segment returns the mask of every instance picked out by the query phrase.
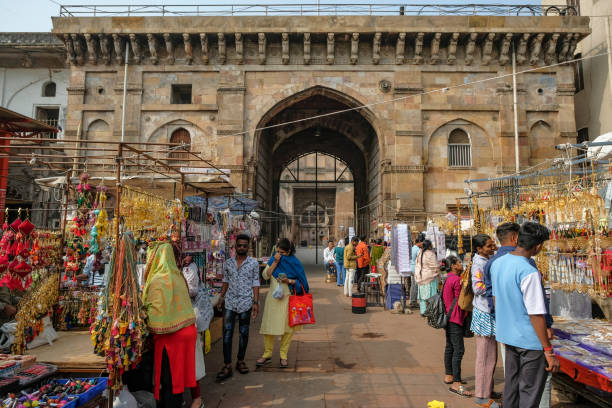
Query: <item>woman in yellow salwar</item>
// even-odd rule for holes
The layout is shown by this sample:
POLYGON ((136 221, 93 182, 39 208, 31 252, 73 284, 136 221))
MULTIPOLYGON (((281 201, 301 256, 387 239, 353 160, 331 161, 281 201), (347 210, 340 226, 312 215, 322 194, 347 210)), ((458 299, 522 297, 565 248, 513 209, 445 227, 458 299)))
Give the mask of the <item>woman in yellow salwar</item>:
POLYGON ((264 352, 261 358, 256 361, 256 366, 261 367, 271 363, 276 336, 281 336, 280 343, 280 368, 288 368, 287 356, 294 331, 300 330, 301 326, 290 327, 288 316, 289 295, 295 291, 300 294, 309 292, 309 288, 302 264, 295 255, 295 247, 288 239, 283 238, 278 243, 276 252, 270 260, 263 274, 263 279, 270 280, 270 290, 266 298, 260 333, 264 335, 264 352), (280 286, 282 290, 282 297, 278 294, 274 296, 275 291, 280 286))

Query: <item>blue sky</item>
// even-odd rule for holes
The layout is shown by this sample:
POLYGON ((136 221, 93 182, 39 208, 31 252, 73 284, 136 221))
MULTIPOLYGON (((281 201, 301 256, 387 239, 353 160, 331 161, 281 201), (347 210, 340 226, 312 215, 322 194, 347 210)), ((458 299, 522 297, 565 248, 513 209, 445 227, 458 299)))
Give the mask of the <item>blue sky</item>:
MULTIPOLYGON (((51 17, 59 14, 59 6, 54 3, 89 5, 116 4, 127 4, 131 5, 146 4, 181 4, 185 5, 190 4, 236 4, 261 4, 316 3, 316 0, 309 0, 302 2, 295 0, 240 0, 236 2, 217 0, 208 1, 204 0, 187 0, 171 1, 149 0, 140 1, 116 0, 23 0, 19 1, 9 0, 0 0, 0 32, 41 32, 48 31, 52 28, 51 17)), ((366 4, 370 3, 396 4, 444 4, 461 5, 469 3, 486 4, 505 4, 512 5, 529 4, 534 5, 541 4, 541 0, 434 0, 418 0, 414 1, 406 0, 401 1, 393 0, 372 1, 362 0, 345 1, 341 0, 321 0, 321 3, 347 4, 356 3, 366 4)), ((565 3, 562 0, 558 3, 565 3)))

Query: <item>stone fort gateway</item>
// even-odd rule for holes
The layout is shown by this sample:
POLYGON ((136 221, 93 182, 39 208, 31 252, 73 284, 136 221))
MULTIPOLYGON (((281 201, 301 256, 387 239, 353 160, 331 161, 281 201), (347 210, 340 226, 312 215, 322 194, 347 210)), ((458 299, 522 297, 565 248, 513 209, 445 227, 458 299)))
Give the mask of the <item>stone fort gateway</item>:
POLYGON ((558 64, 572 60, 577 43, 589 33, 589 18, 577 16, 339 16, 164 16, 78 17, 64 16, 53 18, 53 33, 65 43, 70 79, 65 135, 92 140, 120 140, 125 52, 129 45, 125 138, 128 142, 157 142, 184 141, 222 169, 231 169, 231 182, 238 190, 258 200, 262 209, 277 211, 281 172, 296 158, 315 152, 331 155, 347 165, 353 175, 356 230, 363 231, 378 220, 406 217, 423 220, 427 213, 446 211, 464 191, 464 180, 513 172, 515 164, 512 73, 512 49, 516 56, 517 75, 519 152, 521 168, 556 156, 554 145, 575 141, 574 100, 574 69, 572 64, 558 64))

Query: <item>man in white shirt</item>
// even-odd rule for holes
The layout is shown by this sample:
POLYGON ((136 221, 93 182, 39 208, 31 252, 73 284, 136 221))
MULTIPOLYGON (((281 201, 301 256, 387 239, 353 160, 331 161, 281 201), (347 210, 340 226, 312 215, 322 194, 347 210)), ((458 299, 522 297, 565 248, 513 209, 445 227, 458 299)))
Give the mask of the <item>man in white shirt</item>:
POLYGON ((330 279, 334 272, 335 266, 334 242, 330 240, 328 243, 328 247, 324 248, 323 257, 328 276, 328 279, 330 279))

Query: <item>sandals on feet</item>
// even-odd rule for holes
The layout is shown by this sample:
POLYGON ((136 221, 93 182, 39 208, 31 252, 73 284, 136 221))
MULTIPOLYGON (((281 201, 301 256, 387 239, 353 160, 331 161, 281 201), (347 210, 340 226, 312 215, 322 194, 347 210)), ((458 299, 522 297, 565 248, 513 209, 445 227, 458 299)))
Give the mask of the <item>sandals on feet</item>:
POLYGON ((231 366, 230 367, 226 366, 224 366, 219 372, 216 377, 217 381, 222 381, 232 376, 233 374, 231 366))
POLYGON ((271 358, 264 358, 262 357, 256 361, 256 367, 263 367, 263 366, 271 363, 271 358))
MULTIPOLYGON (((454 383, 454 381, 444 381, 445 384, 449 385, 454 383)), ((467 382, 463 380, 461 380, 461 384, 465 384, 463 385, 467 384, 467 382)))
POLYGON ((287 360, 284 360, 285 362, 283 365, 283 359, 280 359, 279 366, 284 369, 284 368, 288 368, 288 364, 287 360))
POLYGON ((461 386, 457 389, 456 390, 451 387, 449 387, 449 391, 452 393, 456 394, 463 397, 467 397, 469 398, 473 396, 471 392, 467 391, 463 386, 461 386))
POLYGON ((246 374, 250 371, 249 370, 244 361, 239 361, 238 363, 237 361, 236 367, 237 371, 242 374, 246 374))

